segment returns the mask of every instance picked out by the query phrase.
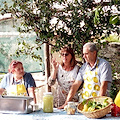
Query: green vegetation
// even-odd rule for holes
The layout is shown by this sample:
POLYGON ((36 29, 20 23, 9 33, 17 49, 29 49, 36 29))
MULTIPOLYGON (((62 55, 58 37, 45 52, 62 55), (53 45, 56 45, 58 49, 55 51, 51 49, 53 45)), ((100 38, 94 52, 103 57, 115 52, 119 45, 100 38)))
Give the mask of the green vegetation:
MULTIPOLYGON (((62 0, 30 0, 12 0, 11 4, 8 4, 7 1, 3 0, 3 4, 1 5, 0 10, 1 14, 3 15, 7 13, 12 13, 13 18, 21 21, 20 23, 21 25, 16 24, 17 29, 18 28, 19 33, 35 32, 37 37, 35 40, 36 42, 36 49, 40 49, 40 46, 44 43, 46 43, 52 46, 53 53, 54 51, 58 51, 61 47, 62 46, 67 44, 72 46, 78 56, 83 56, 81 55, 82 51, 82 47, 85 42, 97 40, 97 42, 100 42, 101 38, 103 40, 104 38, 109 37, 110 34, 113 33, 119 34, 119 26, 120 22, 118 13, 117 12, 113 14, 112 6, 116 6, 116 11, 118 11, 119 4, 119 0, 111 0, 111 2, 101 2, 95 3, 94 0, 76 0, 72 1, 62 0), (105 9, 108 7, 110 9, 105 9)), ((24 46, 15 53, 18 55, 24 54, 28 54, 28 52, 25 52, 29 49, 34 57, 38 59, 40 58, 40 56, 36 56, 32 50, 34 46, 30 46, 26 43, 20 40, 19 44, 20 46, 24 46)))
POLYGON ((84 100, 83 103, 84 107, 82 111, 88 112, 89 110, 89 112, 92 111, 93 111, 104 108, 105 107, 109 104, 107 100, 109 100, 107 98, 102 102, 104 103, 97 102, 94 100, 90 100, 86 103, 84 100))
POLYGON ((6 73, 0 73, 0 83, 3 78, 5 74, 6 73))
POLYGON ((107 40, 109 42, 119 42, 120 44, 120 37, 114 34, 115 35, 111 35, 108 37, 104 39, 107 40))

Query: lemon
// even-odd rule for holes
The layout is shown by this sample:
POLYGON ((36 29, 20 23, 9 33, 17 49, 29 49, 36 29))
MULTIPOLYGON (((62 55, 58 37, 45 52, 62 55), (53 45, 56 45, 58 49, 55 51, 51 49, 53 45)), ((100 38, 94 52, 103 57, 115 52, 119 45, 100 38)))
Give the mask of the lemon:
POLYGON ((105 107, 109 104, 109 103, 105 101, 103 103, 104 108, 105 107))
POLYGON ((87 104, 85 104, 83 110, 81 111, 87 112, 88 111, 88 107, 87 104))
POLYGON ((85 96, 88 97, 89 97, 89 95, 88 91, 85 91, 85 96))
POLYGON ((89 72, 84 73, 87 75, 88 73, 89 72))
POLYGON ((90 108, 89 106, 88 111, 94 111, 95 109, 91 107, 90 108))
POLYGON ((96 73, 95 71, 95 75, 98 75, 97 71, 96 73))
POLYGON ((87 77, 87 81, 90 82, 91 81, 90 77, 87 77))
POLYGON ((83 87, 85 89, 86 84, 84 82, 83 87))
POLYGON ((93 73, 94 72, 90 71, 90 75, 93 75, 93 73))
POLYGON ((96 83, 98 83, 98 78, 97 77, 93 77, 93 81, 96 83))
POLYGON ((85 94, 83 92, 82 97, 84 100, 85 98, 85 94))
POLYGON ((97 96, 96 92, 93 92, 92 95, 94 97, 96 97, 97 96))
POLYGON ((120 91, 119 91, 116 96, 114 101, 117 106, 120 107, 120 91))
POLYGON ((88 89, 91 90, 92 89, 92 85, 90 84, 88 84, 88 89))
POLYGON ((95 85, 94 88, 95 90, 99 91, 100 90, 100 86, 99 85, 95 85))

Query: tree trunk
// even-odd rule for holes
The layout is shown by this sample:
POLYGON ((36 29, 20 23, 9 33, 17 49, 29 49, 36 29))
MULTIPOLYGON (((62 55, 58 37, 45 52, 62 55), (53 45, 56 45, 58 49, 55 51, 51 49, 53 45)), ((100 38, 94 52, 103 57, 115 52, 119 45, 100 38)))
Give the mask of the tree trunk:
MULTIPOLYGON (((50 63, 49 50, 49 46, 46 42, 44 45, 44 49, 45 61, 45 74, 46 82, 47 82, 50 75, 50 63)), ((47 85, 46 86, 46 91, 49 92, 51 91, 51 87, 47 85)))

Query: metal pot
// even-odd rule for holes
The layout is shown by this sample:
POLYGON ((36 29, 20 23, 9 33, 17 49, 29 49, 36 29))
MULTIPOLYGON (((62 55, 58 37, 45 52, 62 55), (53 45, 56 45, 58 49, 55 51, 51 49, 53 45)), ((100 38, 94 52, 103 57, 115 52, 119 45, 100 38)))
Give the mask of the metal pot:
POLYGON ((33 98, 31 97, 15 96, 2 96, 0 99, 0 112, 3 113, 29 113, 33 111, 33 109, 31 103, 33 100, 33 98))

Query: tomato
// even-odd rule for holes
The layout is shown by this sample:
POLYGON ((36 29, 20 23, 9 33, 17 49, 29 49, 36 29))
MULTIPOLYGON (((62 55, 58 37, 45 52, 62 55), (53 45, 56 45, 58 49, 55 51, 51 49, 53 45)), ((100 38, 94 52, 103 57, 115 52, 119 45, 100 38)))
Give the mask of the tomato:
POLYGON ((115 104, 113 103, 111 107, 111 116, 117 117, 120 116, 120 107, 119 107, 115 104))

